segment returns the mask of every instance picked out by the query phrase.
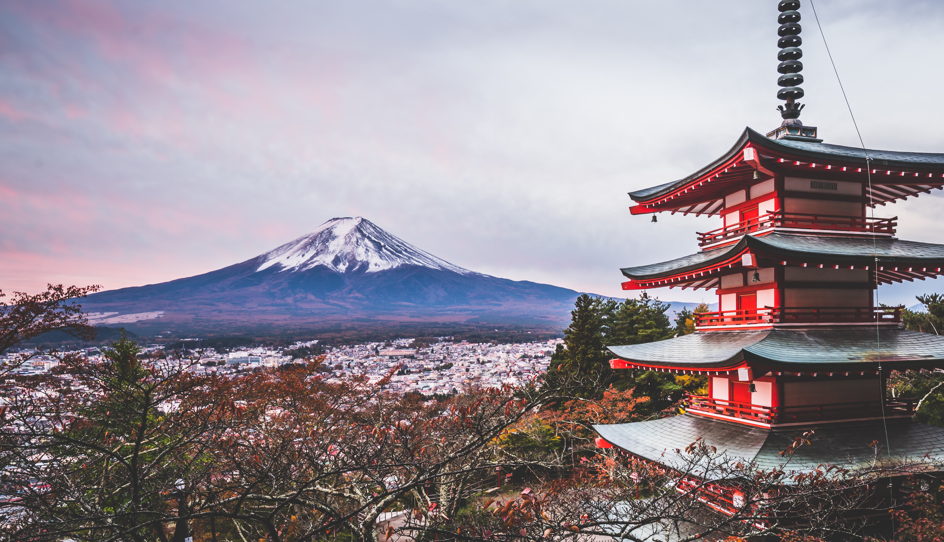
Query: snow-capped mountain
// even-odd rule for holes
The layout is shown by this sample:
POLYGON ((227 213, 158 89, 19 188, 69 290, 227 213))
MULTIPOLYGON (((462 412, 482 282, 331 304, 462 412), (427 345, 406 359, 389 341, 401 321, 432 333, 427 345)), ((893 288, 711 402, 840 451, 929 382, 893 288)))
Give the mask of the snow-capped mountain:
POLYGON ((159 320, 130 322, 127 326, 144 333, 172 328, 213 332, 247 331, 267 327, 271 331, 325 326, 398 325, 417 322, 536 323, 564 327, 578 293, 568 289, 525 281, 514 281, 477 273, 447 262, 392 235, 365 218, 333 218, 309 234, 246 261, 208 273, 158 284, 101 292, 88 297, 83 306, 89 312, 115 313, 116 317, 130 314, 161 313, 159 320))
POLYGON ((362 217, 346 217, 331 219, 312 232, 260 256, 263 261, 256 271, 261 271, 275 266, 282 271, 303 271, 322 266, 340 273, 361 270, 372 273, 409 265, 452 271, 462 275, 471 274, 472 272, 449 263, 412 245, 385 231, 362 217))

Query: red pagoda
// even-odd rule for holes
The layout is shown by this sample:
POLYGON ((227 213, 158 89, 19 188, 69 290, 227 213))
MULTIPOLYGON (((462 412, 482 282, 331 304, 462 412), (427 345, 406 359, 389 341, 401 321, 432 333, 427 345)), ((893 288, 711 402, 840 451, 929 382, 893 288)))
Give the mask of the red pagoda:
POLYGON ((803 432, 818 427, 816 443, 796 451, 791 468, 800 470, 828 463, 854 468, 874 461, 873 442, 888 443, 887 455, 895 460, 944 459, 944 430, 913 421, 914 403, 886 396, 886 380, 892 370, 944 368, 944 337, 906 330, 901 327, 901 309, 877 306, 875 292, 879 285, 939 276, 944 268, 944 246, 896 239, 897 217, 875 218, 872 209, 944 187, 944 154, 880 151, 827 144, 817 137, 817 129, 799 122, 802 75, 799 1, 780 1, 780 87, 782 126, 765 135, 747 128, 727 153, 687 178, 631 193, 633 216, 665 212, 711 217, 717 228, 697 234, 698 252, 671 261, 622 269, 625 291, 665 287, 714 290, 718 297, 718 312, 696 314, 695 333, 655 343, 611 347, 613 369, 633 369, 708 376, 709 394, 685 399, 684 414, 654 421, 595 426, 600 447, 616 447, 638 457, 666 465, 668 451, 685 448, 699 437, 731 455, 754 461, 762 468, 778 466, 783 460, 780 454, 803 432))

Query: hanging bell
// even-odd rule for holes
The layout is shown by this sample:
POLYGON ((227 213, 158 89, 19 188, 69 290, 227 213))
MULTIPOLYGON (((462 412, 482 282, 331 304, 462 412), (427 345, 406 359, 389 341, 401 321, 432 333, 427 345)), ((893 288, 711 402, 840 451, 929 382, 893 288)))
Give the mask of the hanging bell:
POLYGON ((760 282, 761 278, 760 280, 759 272, 755 270, 752 276, 752 282, 760 282))
POLYGON ((657 221, 657 216, 653 214, 651 222, 654 223, 658 222, 657 221))
POLYGON ((759 173, 756 169, 753 174, 753 180, 757 181, 762 179, 761 178, 759 173))

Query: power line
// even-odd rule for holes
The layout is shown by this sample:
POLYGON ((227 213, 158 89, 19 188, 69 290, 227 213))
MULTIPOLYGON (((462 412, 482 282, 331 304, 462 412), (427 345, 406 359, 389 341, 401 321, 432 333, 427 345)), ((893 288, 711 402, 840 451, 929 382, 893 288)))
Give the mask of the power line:
MULTIPOLYGON (((872 190, 870 158, 869 153, 866 147, 835 63, 830 50, 815 7, 814 1, 810 0, 810 4, 829 59, 831 64, 865 156, 867 178, 869 193, 869 204, 871 217, 874 221, 874 211, 875 207, 872 190)), ((883 377, 881 357, 880 321, 876 316, 876 351, 879 357, 878 370, 879 370, 880 400, 884 433, 886 442, 886 451, 888 459, 891 460, 890 443, 885 408, 886 391, 883 377)), ((875 302, 878 306, 879 292, 877 242, 873 223, 872 231, 873 251, 873 272, 876 277, 875 302)), ((889 483, 890 503, 894 502, 894 494, 893 487, 889 483)), ((893 524, 892 529, 894 533, 894 518, 892 518, 893 524)))

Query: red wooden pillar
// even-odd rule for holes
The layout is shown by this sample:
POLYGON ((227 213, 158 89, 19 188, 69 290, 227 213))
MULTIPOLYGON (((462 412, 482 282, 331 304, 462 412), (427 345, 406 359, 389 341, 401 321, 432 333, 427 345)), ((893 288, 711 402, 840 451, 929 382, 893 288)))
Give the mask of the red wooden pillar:
POLYGON ((780 415, 780 411, 782 404, 782 387, 783 385, 781 376, 775 376, 771 386, 771 410, 773 414, 772 418, 772 422, 776 423, 779 419, 780 415))

